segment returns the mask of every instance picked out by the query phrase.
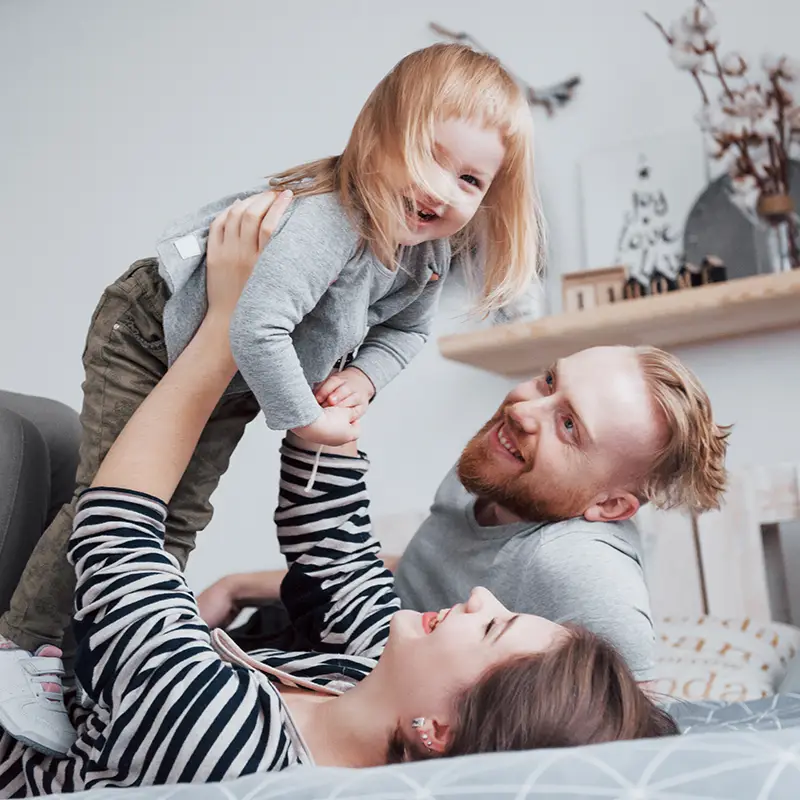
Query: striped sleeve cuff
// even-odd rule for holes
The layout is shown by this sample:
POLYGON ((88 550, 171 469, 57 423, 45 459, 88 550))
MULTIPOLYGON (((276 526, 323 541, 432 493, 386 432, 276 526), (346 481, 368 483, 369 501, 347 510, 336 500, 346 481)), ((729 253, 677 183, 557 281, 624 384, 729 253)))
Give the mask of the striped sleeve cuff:
MULTIPOLYGON (((355 470, 361 475, 368 471, 370 464, 368 456, 360 450, 358 456, 351 456, 328 453, 324 448, 319 457, 318 474, 338 474, 342 471, 355 470)), ((296 446, 284 439, 280 452, 282 461, 291 460, 296 470, 311 475, 317 456, 317 452, 296 446)))
POLYGON ((78 527, 82 518, 100 511, 124 518, 135 516, 146 517, 151 523, 163 527, 167 517, 167 507, 162 500, 151 495, 133 490, 113 487, 93 487, 83 491, 79 496, 76 506, 76 515, 74 527, 78 527))

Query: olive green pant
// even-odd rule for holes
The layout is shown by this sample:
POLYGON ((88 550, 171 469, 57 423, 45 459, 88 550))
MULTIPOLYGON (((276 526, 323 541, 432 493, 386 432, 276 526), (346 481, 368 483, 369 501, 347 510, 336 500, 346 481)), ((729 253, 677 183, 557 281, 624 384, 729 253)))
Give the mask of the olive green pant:
MULTIPOLYGON (((107 451, 141 402, 164 376, 168 366, 163 327, 163 310, 168 294, 154 258, 137 261, 126 274, 106 289, 94 313, 88 333, 83 358, 85 373, 81 419, 82 430, 75 498, 58 513, 33 550, 6 613, 0 619, 0 633, 24 649, 33 650, 44 644, 61 645, 69 656, 75 645, 64 632, 70 629, 76 575, 66 558, 77 495, 90 485, 107 451)), ((213 513, 210 499, 246 426, 258 414, 258 405, 252 393, 247 392, 221 399, 204 430, 191 461, 171 501, 165 536, 165 547, 184 567, 197 533, 208 525, 213 513)))

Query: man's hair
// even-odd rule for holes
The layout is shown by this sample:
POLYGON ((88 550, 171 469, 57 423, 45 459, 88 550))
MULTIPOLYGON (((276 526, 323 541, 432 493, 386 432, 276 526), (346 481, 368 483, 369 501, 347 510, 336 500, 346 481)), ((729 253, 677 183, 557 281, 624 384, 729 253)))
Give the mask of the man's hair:
POLYGON ((727 483, 725 458, 731 426, 720 426, 714 422, 709 398, 696 376, 674 356, 654 347, 642 346, 634 349, 652 396, 666 423, 668 434, 666 443, 659 452, 641 490, 642 499, 651 502, 659 508, 685 507, 696 512, 718 508, 727 483))
MULTIPOLYGON (((640 688, 623 658, 613 646, 584 627, 567 624, 565 637, 556 647, 542 653, 512 658, 490 670, 473 686, 462 692, 456 701, 453 734, 442 756, 456 756, 479 753, 581 746, 594 743, 673 735, 679 732, 676 722, 640 688)), ((399 728, 389 746, 388 763, 421 759, 431 755, 417 740, 407 741, 399 728)))

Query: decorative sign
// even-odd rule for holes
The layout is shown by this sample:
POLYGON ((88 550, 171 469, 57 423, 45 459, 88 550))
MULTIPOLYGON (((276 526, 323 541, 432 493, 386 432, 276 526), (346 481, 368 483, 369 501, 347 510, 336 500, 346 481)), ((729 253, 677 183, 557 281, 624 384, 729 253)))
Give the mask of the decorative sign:
POLYGON ((656 272, 674 281, 683 263, 683 237, 685 220, 697 197, 705 185, 706 165, 701 135, 693 132, 639 140, 607 150, 590 154, 580 165, 581 190, 583 207, 585 262, 588 269, 614 264, 625 266, 630 277, 647 286, 656 272))

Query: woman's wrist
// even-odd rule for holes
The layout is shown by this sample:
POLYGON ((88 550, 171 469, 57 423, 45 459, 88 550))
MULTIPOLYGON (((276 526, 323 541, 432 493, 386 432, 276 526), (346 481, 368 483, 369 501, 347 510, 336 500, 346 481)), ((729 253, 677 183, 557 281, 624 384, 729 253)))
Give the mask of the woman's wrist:
MULTIPOLYGON (((357 440, 340 446, 335 446, 323 445, 323 452, 329 454, 341 455, 351 457, 359 457, 358 444, 357 440)), ((292 431, 287 431, 285 438, 286 443, 300 449, 314 453, 319 449, 320 445, 304 439, 292 431)))
POLYGON ((320 446, 303 438, 291 430, 287 430, 285 436, 285 441, 294 447, 311 452, 315 452, 318 448, 320 446))
POLYGON ((230 343, 230 318, 226 315, 209 311, 203 320, 195 336, 202 348, 210 368, 217 368, 222 372, 230 373, 231 379, 237 370, 236 364, 232 354, 230 343))

